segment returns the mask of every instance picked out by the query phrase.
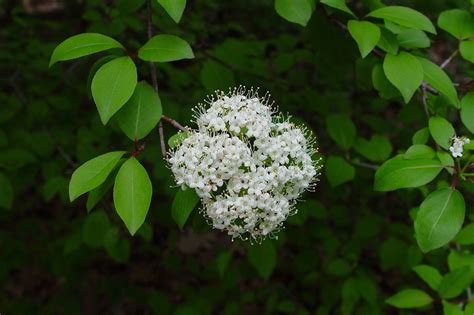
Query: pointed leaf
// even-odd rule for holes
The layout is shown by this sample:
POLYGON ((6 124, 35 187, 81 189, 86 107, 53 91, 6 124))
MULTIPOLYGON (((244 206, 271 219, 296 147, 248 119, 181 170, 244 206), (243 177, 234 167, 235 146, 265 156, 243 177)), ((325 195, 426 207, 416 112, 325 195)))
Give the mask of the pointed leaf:
POLYGON ((469 40, 467 41, 462 41, 460 44, 460 52, 462 57, 466 60, 472 63, 474 63, 474 40, 469 40))
POLYGON ((398 53, 399 46, 398 41, 395 35, 390 31, 383 27, 380 28, 381 32, 381 35, 379 41, 376 45, 386 52, 395 55, 398 53))
POLYGON ((329 182, 332 187, 334 187, 352 180, 355 176, 355 168, 350 164, 342 158, 337 156, 329 156, 326 162, 325 168, 327 177, 329 182))
POLYGON ((416 308, 425 306, 431 304, 433 300, 428 294, 420 290, 414 289, 405 289, 385 300, 386 303, 395 307, 400 308, 416 308))
POLYGON ((445 118, 441 117, 431 117, 429 121, 429 129, 432 136, 436 143, 440 145, 442 148, 447 149, 450 147, 451 138, 455 135, 455 131, 453 127, 445 118))
POLYGON ((176 194, 172 204, 171 214, 174 220, 178 225, 181 230, 182 230, 189 216, 199 202, 199 197, 193 189, 187 189, 185 190, 179 189, 176 194))
POLYGON ((260 276, 265 279, 268 279, 276 266, 277 254, 275 247, 273 243, 270 239, 267 239, 260 244, 254 244, 248 246, 248 259, 250 263, 257 271, 260 276))
POLYGON ((58 45, 53 52, 49 65, 50 66, 59 61, 69 60, 114 48, 123 48, 123 46, 117 41, 107 36, 96 33, 83 33, 70 37, 58 45))
POLYGON ((380 36, 381 32, 378 26, 370 22, 364 21, 350 20, 348 23, 348 29, 352 37, 353 37, 357 44, 362 57, 363 58, 365 57, 372 51, 379 41, 380 36))
POLYGON ((285 19, 290 22, 298 24, 302 26, 306 26, 311 17, 314 8, 311 2, 313 0, 275 0, 274 6, 277 13, 285 19))
POLYGON ((348 150, 353 144, 355 140, 356 132, 355 126, 349 116, 342 114, 335 114, 327 117, 326 121, 327 127, 328 132, 330 136, 337 144, 340 147, 344 150, 348 150))
POLYGON ((465 207, 463 196, 456 190, 449 188, 442 188, 430 193, 420 206, 415 222, 415 235, 420 248, 423 252, 427 252, 445 245, 453 239, 459 231, 464 221, 465 207))
POLYGON ((356 17, 354 13, 348 8, 346 2, 345 4, 345 0, 321 0, 321 4, 322 3, 330 7, 340 10, 349 14, 353 16, 354 17, 356 17))
POLYGON ((438 26, 460 40, 462 39, 466 39, 474 35, 474 19, 470 12, 465 10, 457 9, 453 9, 442 12, 439 16, 438 21, 438 26))
POLYGON ((408 29, 404 30, 397 35, 398 42, 402 47, 407 49, 426 48, 430 46, 430 40, 426 34, 426 33, 420 30, 414 29, 408 29))
POLYGON ((148 175, 144 167, 137 161, 135 157, 131 157, 120 168, 115 181, 113 193, 114 204, 117 212, 131 234, 134 235, 144 222, 150 206, 152 194, 152 185, 148 175))
POLYGON ((109 120, 129 99, 133 94, 137 81, 137 72, 135 64, 130 57, 121 57, 106 63, 98 70, 93 79, 91 85, 92 95, 98 109, 102 123, 105 125, 109 120))
POLYGON ((179 23, 181 19, 184 10, 186 6, 186 0, 157 0, 158 2, 165 10, 176 23, 179 23))
POLYGON ((413 28, 417 29, 424 30, 431 33, 436 34, 436 30, 430 20, 425 16, 419 12, 413 9, 407 7, 399 6, 388 6, 376 10, 369 13, 368 16, 371 17, 381 18, 385 20, 390 21, 409 28, 413 28))
POLYGON ((184 59, 190 59, 194 58, 193 52, 189 44, 184 40, 179 37, 172 35, 168 35, 165 34, 161 35, 157 35, 152 38, 143 46, 139 50, 138 54, 139 58, 146 61, 159 62, 166 62, 179 60, 184 59))
POLYGON ((75 170, 72 175, 69 187, 69 195, 71 202, 81 195, 92 190, 102 184, 118 162, 125 152, 126 151, 114 151, 99 156, 88 161, 75 170))
POLYGON ((439 294, 442 298, 447 299, 453 298, 461 294, 471 283, 471 279, 468 275, 471 269, 467 266, 465 266, 454 270, 445 275, 442 279, 437 290, 439 294))
POLYGON ((413 268, 413 269, 421 279, 425 281, 433 290, 437 290, 438 286, 441 281, 442 277, 439 271, 433 267, 432 267, 428 265, 420 265, 413 268))
POLYGON ((415 92, 422 82, 424 74, 422 66, 416 57, 406 52, 401 52, 397 55, 387 54, 384 59, 383 66, 384 72, 388 79, 401 93, 404 99, 405 103, 408 103, 415 92))

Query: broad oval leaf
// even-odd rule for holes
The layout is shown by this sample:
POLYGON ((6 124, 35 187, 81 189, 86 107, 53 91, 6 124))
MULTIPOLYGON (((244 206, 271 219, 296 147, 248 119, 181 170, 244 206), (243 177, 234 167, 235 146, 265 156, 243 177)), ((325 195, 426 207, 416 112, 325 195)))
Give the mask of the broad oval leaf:
POLYGON ((439 174, 443 167, 438 160, 426 159, 419 159, 413 160, 405 159, 401 154, 385 162, 376 172, 375 177, 374 189, 378 191, 389 191, 403 188, 418 187, 426 184, 430 182, 439 174))
POLYGON ((423 68, 418 59, 409 53, 403 51, 396 55, 386 54, 383 64, 384 72, 387 78, 401 93, 405 102, 408 103, 417 89, 421 85, 424 75, 423 68))
POLYGON ((430 147, 426 145, 422 144, 416 144, 411 146, 410 146, 405 153, 404 156, 405 159, 433 159, 436 155, 435 151, 430 147))
POLYGON ((143 166, 137 161, 135 157, 131 157, 120 168, 116 177, 114 187, 113 194, 114 204, 117 212, 131 234, 133 236, 144 222, 150 206, 152 194, 152 185, 147 172, 143 166))
POLYGON ((176 194, 172 204, 171 213, 174 220, 178 225, 181 230, 182 230, 189 216, 199 202, 199 197, 193 189, 187 189, 185 190, 179 189, 176 194))
POLYGON ((267 239, 260 244, 254 244, 248 246, 248 259, 250 263, 257 271, 260 276, 265 279, 268 279, 276 266, 277 258, 277 253, 274 245, 271 239, 267 239))
POLYGON ((140 48, 138 54, 139 58, 146 61, 159 62, 166 62, 179 60, 184 59, 190 59, 194 58, 193 52, 189 44, 184 40, 179 37, 172 35, 162 34, 164 35, 157 35, 153 37, 144 45, 140 48))
POLYGON ((415 144, 425 144, 428 140, 430 133, 429 134, 429 129, 426 127, 419 130, 413 135, 412 139, 412 143, 415 144))
POLYGON ((449 76, 445 73, 443 69, 429 60, 424 58, 418 57, 418 59, 421 64, 423 68, 424 76, 424 80, 428 82, 429 84, 447 97, 452 103, 455 107, 459 108, 459 102, 456 90, 449 76))
POLYGON ((137 70, 135 65, 131 58, 127 56, 114 59, 101 66, 94 76, 91 86, 92 94, 94 101, 96 104, 102 122, 105 126, 109 120, 131 97, 135 89, 137 82, 137 70))
POLYGON ((8 177, 0 172, 0 207, 8 209, 10 209, 12 205, 13 199, 14 194, 12 185, 8 177))
POLYGON ((382 64, 375 64, 372 70, 372 82, 374 87, 378 92, 380 97, 384 99, 390 99, 399 96, 399 92, 387 78, 383 70, 382 64))
POLYGON ((474 92, 470 92, 464 96, 461 102, 461 119, 466 128, 473 133, 474 133, 474 92))
POLYGON ((368 140, 361 138, 357 138, 354 147, 357 152, 371 161, 376 162, 383 161, 387 159, 390 155, 392 148, 390 141, 386 137, 379 135, 373 135, 370 140, 368 140))
POLYGON ((341 157, 337 156, 329 156, 325 164, 325 169, 328 180, 331 186, 334 187, 344 183, 352 180, 355 176, 355 168, 345 160, 341 157))
POLYGON ((148 135, 158 123, 162 115, 162 110, 161 101, 156 91, 147 82, 143 81, 138 83, 132 96, 117 114, 117 119, 120 127, 125 134, 132 140, 140 140, 148 135))
POLYGON ((186 6, 186 0, 157 0, 157 1, 165 10, 172 19, 178 24, 181 19, 182 15, 186 6))
POLYGON ((437 23, 440 28, 446 31, 455 37, 459 39, 466 39, 473 35, 474 35, 474 19, 470 12, 465 10, 457 9, 452 9, 443 12, 439 15, 437 23))
POLYGON ((442 277, 439 271, 433 267, 428 265, 420 265, 413 268, 413 269, 421 279, 425 281, 433 290, 437 290, 438 286, 441 281, 442 277))
POLYGON ((430 20, 425 16, 419 12, 413 9, 407 7, 399 6, 387 6, 373 11, 368 14, 369 17, 381 18, 385 20, 393 22, 405 27, 418 29, 426 31, 431 33, 436 34, 436 30, 430 20))
POLYGON ((69 60, 107 50, 115 48, 123 48, 123 46, 117 41, 110 37, 96 33, 83 33, 70 37, 58 45, 53 52, 49 65, 50 66, 59 61, 69 60))
POLYGON ((353 144, 355 140, 356 134, 356 130, 355 126, 349 116, 344 114, 335 114, 327 117, 326 121, 327 127, 328 132, 330 136, 337 144, 340 147, 344 150, 348 150, 353 144))
POLYGON ((426 33, 420 30, 414 29, 408 29, 404 30, 397 35, 398 42, 402 47, 407 49, 426 48, 430 46, 430 40, 426 34, 426 33))
POLYGON ((432 136, 436 143, 440 145, 442 148, 447 149, 450 147, 450 142, 451 138, 455 135, 455 131, 452 125, 445 118, 436 116, 438 117, 431 117, 429 121, 429 129, 432 136))
POLYGON ((290 22, 298 24, 302 26, 306 26, 311 17, 314 7, 311 2, 311 0, 275 0, 274 6, 277 13, 286 20, 290 22))
POLYGON ((423 291, 416 289, 405 289, 392 296, 385 300, 386 303, 395 307, 400 308, 416 308, 425 306, 431 304, 433 300, 428 294, 423 291))
POLYGON ((459 231, 464 221, 465 205, 462 194, 455 190, 448 187, 437 190, 429 194, 420 206, 415 222, 415 233, 418 244, 420 248, 423 252, 427 252, 445 245, 453 239, 459 231))
POLYGON ((462 57, 466 60, 472 63, 474 63, 474 40, 469 40, 467 41, 462 41, 460 44, 460 52, 462 57))
POLYGON ((470 268, 467 266, 465 266, 454 270, 445 275, 442 279, 439 285, 437 290, 439 294, 442 298, 447 299, 453 298, 461 294, 466 288, 470 286, 472 279, 468 276, 470 272, 470 268))
POLYGON ((71 202, 81 195, 92 190, 102 184, 118 162, 125 152, 126 151, 114 151, 101 155, 86 162, 73 172, 69 186, 69 195, 71 202))
POLYGON ((321 0, 321 4, 322 3, 328 6, 339 10, 347 13, 353 16, 354 17, 356 17, 354 13, 349 9, 345 1, 346 0, 321 0))
POLYGON ((398 41, 395 35, 390 31, 383 27, 380 28, 381 34, 379 41, 376 45, 386 52, 395 55, 398 53, 399 46, 398 41))
POLYGON ((470 245, 474 244, 474 223, 470 223, 463 227, 456 237, 456 242, 460 244, 461 245, 470 245))
POLYGON ((88 215, 85 220, 82 231, 82 238, 85 244, 93 248, 100 248, 103 244, 105 235, 110 225, 110 221, 106 214, 102 211, 97 211, 88 215))
POLYGON ((348 29, 352 37, 353 37, 357 44, 362 57, 363 58, 367 56, 375 47, 379 41, 381 33, 378 26, 370 22, 364 21, 350 20, 348 23, 348 29))

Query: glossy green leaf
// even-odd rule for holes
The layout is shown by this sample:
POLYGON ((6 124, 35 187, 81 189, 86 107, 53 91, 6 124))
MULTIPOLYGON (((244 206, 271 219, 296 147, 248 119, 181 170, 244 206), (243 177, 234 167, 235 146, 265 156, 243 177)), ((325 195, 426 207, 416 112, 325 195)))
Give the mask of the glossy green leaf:
POLYGON ((399 46, 397 38, 392 32, 383 27, 380 28, 381 34, 378 44, 377 42, 377 46, 386 52, 395 55, 398 53, 399 46))
POLYGON ((453 298, 461 294, 471 283, 472 278, 466 276, 469 272, 469 266, 465 266, 454 270, 445 275, 442 279, 439 285, 437 290, 439 294, 442 298, 447 299, 453 298))
POLYGON ((152 184, 144 167, 133 157, 130 157, 120 168, 116 177, 113 192, 113 196, 115 208, 120 217, 123 221, 131 234, 134 235, 144 222, 150 206, 152 194, 152 184))
POLYGON ((325 165, 325 169, 328 180, 331 186, 334 187, 352 180, 355 176, 355 168, 350 164, 342 158, 337 156, 329 156, 326 161, 325 165))
POLYGON ((321 0, 321 4, 322 3, 328 6, 339 10, 347 13, 355 17, 355 15, 348 7, 345 1, 346 0, 321 0))
POLYGON ((120 127, 130 140, 139 140, 145 137, 155 128, 162 116, 162 110, 161 101, 155 90, 146 81, 142 81, 138 83, 132 96, 116 115, 120 127))
POLYGON ((413 135, 412 139, 412 143, 415 144, 425 144, 428 140, 430 135, 429 131, 430 130, 426 127, 419 130, 413 135))
POLYGON ((423 67, 416 57, 406 52, 401 52, 397 55, 387 54, 384 59, 383 66, 384 72, 387 78, 401 93, 404 99, 405 103, 408 103, 417 89, 421 85, 424 76, 423 67))
POLYGON ((405 153, 404 156, 405 159, 431 159, 435 158, 436 154, 434 150, 430 147, 426 145, 422 144, 417 144, 409 147, 405 153))
POLYGON ((0 172, 0 207, 8 209, 12 208, 11 207, 13 202, 13 198, 14 194, 12 185, 8 177, 0 172))
POLYGON ((355 140, 356 134, 356 130, 355 126, 349 116, 342 114, 335 114, 327 117, 326 121, 327 127, 328 132, 331 138, 336 142, 338 146, 344 150, 348 150, 353 144, 355 140))
POLYGON ((105 63, 96 73, 92 81, 91 88, 93 98, 97 106, 102 123, 105 125, 109 120, 130 98, 134 92, 137 81, 137 70, 135 65, 130 57, 121 57, 105 63))
POLYGON ((458 304, 452 304, 446 301, 442 301, 443 307, 443 315, 463 315, 464 313, 462 310, 461 306, 458 304))
POLYGON ((161 34, 163 35, 157 35, 153 37, 144 45, 140 48, 138 54, 139 58, 145 61, 160 62, 167 62, 185 59, 190 59, 194 58, 194 54, 189 44, 184 40, 177 36, 171 35, 161 34))
POLYGON ((378 26, 370 22, 364 21, 350 20, 348 23, 348 28, 349 32, 356 42, 360 51, 362 58, 366 57, 375 47, 379 41, 380 36, 381 32, 378 26))
POLYGON ((470 223, 463 227, 456 237, 456 242, 460 244, 461 245, 470 245, 474 244, 474 223, 470 223))
POLYGON ((99 156, 88 161, 75 170, 72 175, 69 187, 69 195, 71 202, 81 195, 92 190, 102 184, 118 162, 125 153, 124 151, 114 151, 99 156))
POLYGON ((443 69, 429 60, 424 58, 418 57, 418 59, 423 68, 424 76, 424 80, 430 84, 434 88, 447 97, 455 107, 459 107, 459 102, 456 90, 454 87, 453 83, 449 77, 444 71, 443 69))
POLYGON ((120 160, 114 167, 114 168, 110 173, 105 181, 100 185, 89 192, 87 201, 86 206, 87 212, 90 212, 99 202, 109 190, 113 185, 116 174, 118 170, 117 167, 121 165, 120 160))
POLYGON ((376 64, 372 71, 372 82, 374 87, 378 92, 380 97, 384 99, 390 99, 395 97, 399 95, 398 90, 388 80, 384 72, 381 64, 376 64))
POLYGON ((426 184, 430 182, 439 174, 443 167, 438 160, 424 159, 410 160, 404 158, 401 154, 385 162, 376 172, 375 177, 374 189, 378 191, 389 191, 403 188, 418 187, 426 184))
POLYGON ((460 44, 460 52, 462 57, 466 60, 472 63, 474 63, 474 40, 469 40, 467 41, 462 41, 460 44))
POLYGON ((179 23, 183 14, 184 10, 186 6, 186 0, 157 0, 158 2, 165 10, 173 20, 177 23, 179 23))
POLYGON ((193 189, 187 189, 185 190, 179 189, 176 194, 173 201, 171 209, 171 213, 172 217, 179 227, 182 230, 187 220, 194 209, 199 202, 199 197, 193 189))
POLYGON ((188 133, 187 132, 179 131, 179 132, 175 134, 168 139, 168 146, 171 148, 169 149, 173 149, 180 145, 182 141, 188 137, 188 133))
POLYGON ((407 49, 426 48, 430 46, 430 40, 426 34, 426 33, 420 30, 414 29, 408 29, 399 33, 397 36, 398 41, 401 47, 407 49))
POLYGON ((450 142, 451 138, 455 135, 455 131, 452 125, 445 118, 441 117, 431 117, 429 121, 429 129, 432 136, 436 143, 440 145, 442 148, 447 149, 450 147, 450 142))
POLYGON ((287 21, 298 24, 302 26, 306 26, 311 17, 314 7, 311 2, 313 0, 275 0, 274 5, 276 12, 287 21))
POLYGON ((277 252, 273 243, 271 239, 267 239, 259 244, 248 245, 248 259, 250 263, 257 271, 260 276, 265 279, 268 279, 276 266, 277 260, 277 252))
POLYGON ((423 30, 431 33, 436 34, 436 30, 430 20, 425 16, 419 12, 415 10, 408 7, 400 6, 387 6, 373 11, 368 14, 369 17, 381 18, 382 19, 393 22, 405 27, 423 30))
POLYGON ((357 152, 371 161, 378 162, 386 160, 390 155, 392 148, 390 141, 386 137, 379 135, 373 135, 370 140, 362 139, 364 138, 357 138, 354 147, 357 152))
POLYGON ((470 92, 464 96, 461 102, 461 112, 460 114, 461 120, 466 127, 470 132, 474 133, 474 92, 470 92))
POLYGON ((428 294, 420 290, 416 289, 405 289, 385 300, 386 303, 395 307, 400 308, 417 308, 425 306, 431 304, 433 300, 428 294))
POLYGON ((473 35, 474 35, 474 19, 470 12, 466 10, 456 9, 452 9, 443 12, 439 15, 438 20, 438 26, 442 29, 446 31, 455 37, 459 39, 466 39, 473 35))
POLYGON ((453 239, 459 231, 464 221, 465 207, 463 196, 459 192, 448 187, 439 189, 429 194, 420 206, 415 222, 415 234, 419 247, 423 252, 427 252, 445 245, 453 239))
POLYGON ((70 37, 58 45, 53 52, 49 65, 50 66, 59 61, 69 60, 107 50, 115 48, 123 48, 123 46, 117 41, 107 36, 96 33, 83 33, 70 37))
POLYGON ((97 211, 92 213, 87 216, 83 226, 82 233, 82 238, 84 243, 89 246, 95 248, 100 248, 103 244, 104 238, 107 231, 110 225, 110 221, 104 211, 97 211))
POLYGON ((428 284, 428 286, 434 290, 437 290, 438 287, 440 282, 441 282, 442 276, 439 271, 435 268, 431 266, 427 265, 420 265, 413 268, 414 272, 416 272, 419 277, 428 284))

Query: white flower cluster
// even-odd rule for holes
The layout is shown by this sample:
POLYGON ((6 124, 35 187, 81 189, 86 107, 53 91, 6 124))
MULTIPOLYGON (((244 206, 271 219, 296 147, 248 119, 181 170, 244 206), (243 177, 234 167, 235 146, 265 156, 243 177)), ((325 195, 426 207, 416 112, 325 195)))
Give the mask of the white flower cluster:
POLYGON ((462 157, 463 151, 463 146, 466 144, 470 143, 470 139, 465 137, 456 137, 456 136, 451 139, 451 146, 449 149, 452 154, 453 157, 462 157))
POLYGON ((200 106, 196 112, 196 122, 199 130, 189 130, 188 135, 170 156, 168 160, 177 184, 186 187, 194 189, 201 199, 205 217, 210 220, 214 228, 224 230, 233 237, 250 238, 259 241, 279 230, 288 216, 295 213, 294 204, 303 191, 313 187, 320 168, 318 160, 313 160, 312 156, 316 151, 310 133, 285 119, 280 115, 276 115, 268 101, 268 95, 261 99, 255 91, 238 88, 228 94, 216 93, 217 97, 208 101, 209 106, 200 106))

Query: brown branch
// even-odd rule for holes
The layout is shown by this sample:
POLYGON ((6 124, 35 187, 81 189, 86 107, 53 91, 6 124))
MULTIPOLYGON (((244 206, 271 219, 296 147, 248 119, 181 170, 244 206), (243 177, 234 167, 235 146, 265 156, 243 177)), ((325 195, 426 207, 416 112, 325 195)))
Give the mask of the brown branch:
POLYGON ((444 69, 452 60, 459 52, 459 49, 456 49, 440 66, 441 69, 444 69))
POLYGON ((161 119, 169 124, 175 128, 182 131, 186 131, 186 128, 180 124, 180 123, 173 119, 165 115, 162 115, 161 119))

